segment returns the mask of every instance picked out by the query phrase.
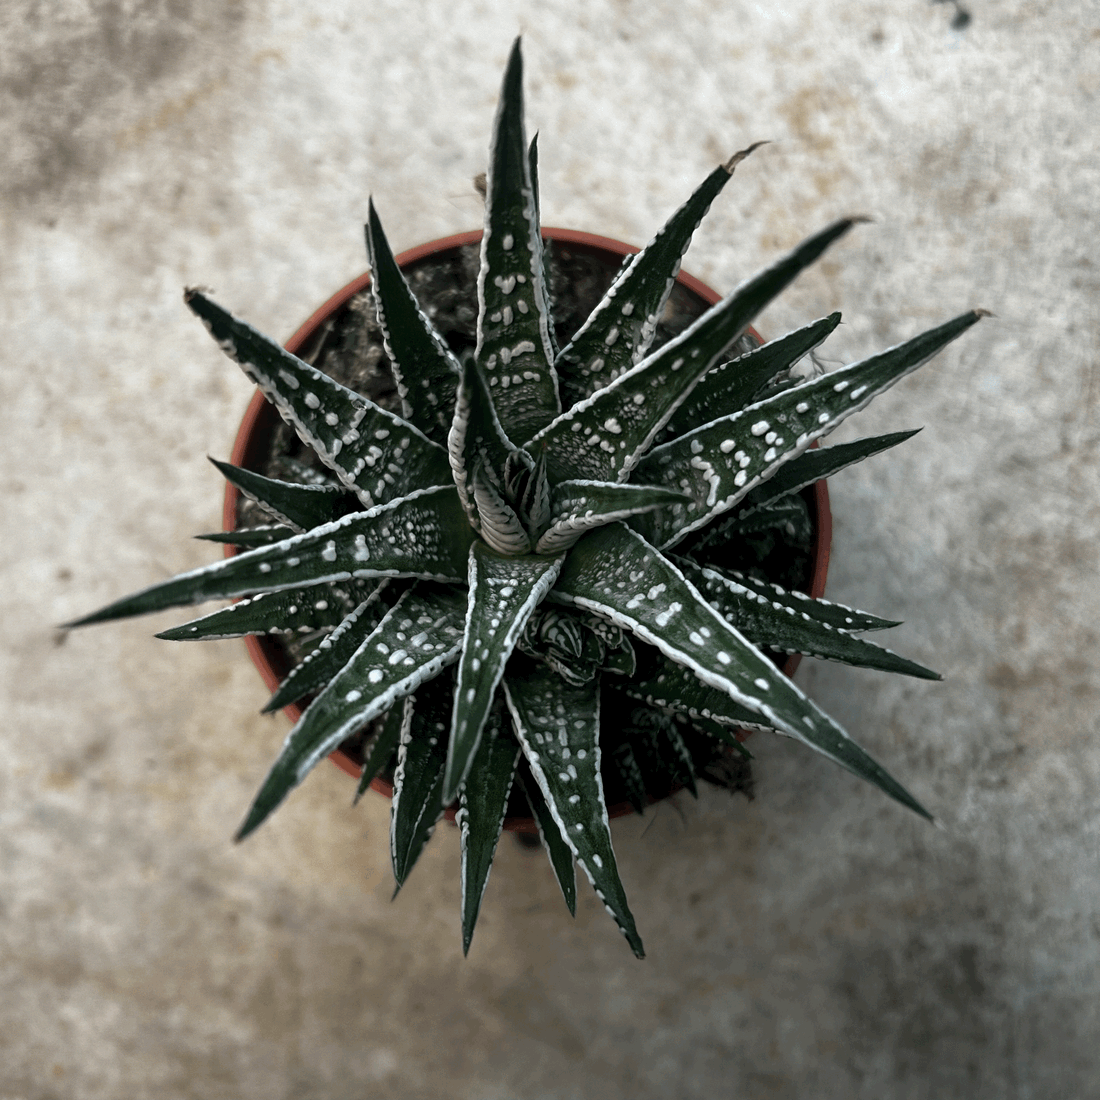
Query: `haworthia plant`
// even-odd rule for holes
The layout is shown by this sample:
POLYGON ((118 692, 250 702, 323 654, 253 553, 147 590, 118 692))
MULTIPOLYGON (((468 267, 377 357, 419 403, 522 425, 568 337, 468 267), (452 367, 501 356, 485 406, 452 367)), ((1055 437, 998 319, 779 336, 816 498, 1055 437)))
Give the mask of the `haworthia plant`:
POLYGON ((521 50, 517 39, 509 57, 490 147, 475 343, 463 354, 437 333, 394 259, 373 201, 366 230, 374 301, 401 406, 394 412, 328 378, 193 289, 184 300, 332 473, 328 484, 280 480, 220 463, 219 470, 269 517, 261 526, 223 536, 241 552, 112 603, 73 626, 223 598, 241 602, 161 634, 174 640, 265 633, 308 634, 314 647, 277 690, 269 706, 308 701, 244 820, 241 837, 258 827, 322 758, 354 734, 362 739, 363 772, 356 799, 378 775, 393 779, 391 851, 399 887, 447 806, 456 804, 462 844, 462 944, 468 951, 504 817, 530 809, 570 911, 575 908, 577 862, 638 957, 644 952, 614 855, 607 803, 609 787, 642 811, 651 797, 707 774, 748 728, 794 737, 927 818, 922 804, 783 675, 766 652, 801 653, 929 679, 936 673, 857 636, 898 624, 782 586, 762 567, 735 566, 743 541, 805 529, 810 517, 799 493, 815 481, 902 442, 907 432, 809 449, 844 420, 973 326, 983 311, 968 312, 860 362, 800 382, 790 369, 837 327, 838 312, 745 353, 741 337, 757 313, 862 218, 840 218, 749 279, 673 339, 657 339, 658 323, 693 231, 749 149, 715 169, 647 246, 625 264, 586 322, 556 346, 547 254, 540 234, 536 150, 524 132, 521 50))

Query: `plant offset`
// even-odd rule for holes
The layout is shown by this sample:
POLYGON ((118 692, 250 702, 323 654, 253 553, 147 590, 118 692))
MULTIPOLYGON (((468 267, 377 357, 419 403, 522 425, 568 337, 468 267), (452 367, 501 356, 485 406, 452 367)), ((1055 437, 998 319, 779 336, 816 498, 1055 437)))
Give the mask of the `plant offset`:
POLYGON ((745 283, 669 342, 654 348, 655 329, 692 233, 744 153, 714 171, 642 252, 628 260, 595 310, 565 346, 556 348, 538 213, 536 149, 524 135, 521 55, 518 39, 508 62, 492 136, 479 278, 476 350, 460 360, 433 329, 397 267, 372 203, 366 232, 373 294, 401 402, 400 416, 335 382, 192 289, 184 300, 332 473, 328 484, 294 484, 219 463, 227 478, 271 513, 272 524, 232 536, 247 551, 126 597, 72 625, 83 625, 215 599, 245 598, 158 636, 181 640, 292 632, 320 640, 277 689, 268 710, 312 696, 246 815, 239 839, 253 831, 326 754, 369 726, 359 796, 377 775, 392 771, 391 855, 400 887, 446 806, 456 803, 462 854, 462 933, 468 948, 514 782, 523 789, 569 908, 575 910, 574 862, 579 864, 639 958, 643 953, 612 850, 602 770, 613 769, 640 812, 646 801, 645 773, 690 785, 718 750, 737 750, 739 729, 765 729, 797 738, 927 818, 924 807, 779 671, 764 651, 798 653, 933 679, 937 675, 857 635, 898 624, 724 569, 722 552, 752 532, 807 516, 798 491, 909 436, 908 431, 810 451, 812 444, 974 324, 982 313, 973 310, 875 356, 803 381, 790 369, 838 325, 837 313, 732 359, 732 349, 755 315, 860 219, 838 220, 745 283))

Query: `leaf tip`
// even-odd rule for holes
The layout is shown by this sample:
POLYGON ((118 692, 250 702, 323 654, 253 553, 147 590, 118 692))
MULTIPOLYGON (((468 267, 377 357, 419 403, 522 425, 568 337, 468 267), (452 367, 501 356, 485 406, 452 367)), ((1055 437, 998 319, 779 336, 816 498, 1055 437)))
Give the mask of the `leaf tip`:
POLYGON ((746 148, 733 154, 722 166, 728 174, 732 175, 737 165, 747 158, 750 154, 758 148, 764 145, 771 144, 771 140, 762 140, 755 142, 746 148))

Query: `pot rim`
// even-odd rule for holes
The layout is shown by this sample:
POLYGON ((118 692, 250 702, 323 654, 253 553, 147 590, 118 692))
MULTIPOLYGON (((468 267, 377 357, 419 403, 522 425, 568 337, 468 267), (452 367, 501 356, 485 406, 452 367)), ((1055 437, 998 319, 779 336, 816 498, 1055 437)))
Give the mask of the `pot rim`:
MULTIPOLYGON (((815 512, 810 595, 818 599, 824 593, 831 552, 832 524, 827 481, 819 480, 813 486, 815 512)), ((284 347, 293 354, 306 345, 324 323, 371 283, 369 270, 352 280, 329 298, 287 340, 284 347)), ((638 254, 640 248, 617 240, 579 230, 542 226, 542 238, 620 256, 638 254)), ((479 242, 483 235, 481 229, 455 234, 416 246, 397 255, 396 264, 402 268, 434 255, 479 242)), ((256 426, 268 402, 258 388, 248 405, 236 437, 230 460, 233 465, 243 465, 256 426)), ((244 639, 250 658, 270 691, 276 690, 280 680, 259 637, 250 635, 244 639)), ((723 297, 694 276, 680 270, 676 281, 712 306, 723 297)), ((227 482, 223 510, 223 530, 234 530, 239 491, 227 482)), ((335 765, 354 778, 359 778, 362 768, 339 748, 328 756, 335 765)), ((504 830, 534 834, 538 831, 532 817, 508 816, 504 822, 504 830)), ((787 657, 780 670, 792 679, 802 659, 795 653, 787 657)), ((371 781, 371 789, 392 799, 393 785, 378 777, 371 781)), ((609 817, 620 817, 635 812, 629 801, 608 807, 609 817)), ((304 712, 295 702, 283 708, 283 712, 295 724, 304 712)), ((453 822, 456 809, 449 807, 443 816, 453 822)), ((226 544, 226 558, 235 555, 236 548, 226 544)), ((737 736, 742 740, 750 734, 745 730, 737 736)), ((748 331, 761 340, 758 333, 750 327, 748 331)))

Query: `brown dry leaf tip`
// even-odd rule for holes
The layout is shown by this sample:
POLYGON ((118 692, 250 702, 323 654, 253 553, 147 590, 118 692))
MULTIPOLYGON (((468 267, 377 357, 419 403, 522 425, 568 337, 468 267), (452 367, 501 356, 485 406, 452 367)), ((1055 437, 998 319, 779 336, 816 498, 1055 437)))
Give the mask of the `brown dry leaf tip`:
POLYGON ((980 307, 976 307, 972 311, 978 318, 987 317, 996 317, 996 314, 986 309, 980 307))
POLYGON ((474 188, 484 200, 487 196, 487 175, 484 171, 473 176, 473 184, 474 188))
POLYGON ((732 155, 731 157, 723 166, 728 173, 732 175, 736 166, 758 148, 767 144, 771 144, 771 140, 763 140, 754 143, 748 147, 732 155))
POLYGON ((214 293, 210 287, 204 286, 184 287, 183 298, 185 303, 189 303, 198 293, 208 297, 214 293))

